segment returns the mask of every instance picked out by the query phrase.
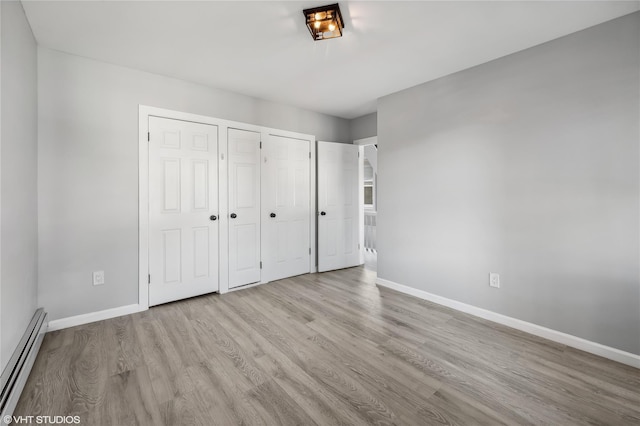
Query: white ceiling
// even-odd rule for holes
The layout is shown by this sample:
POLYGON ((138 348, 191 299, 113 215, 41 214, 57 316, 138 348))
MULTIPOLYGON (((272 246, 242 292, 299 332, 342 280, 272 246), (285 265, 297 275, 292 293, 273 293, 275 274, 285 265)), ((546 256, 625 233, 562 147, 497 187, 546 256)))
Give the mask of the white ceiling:
POLYGON ((459 2, 455 1, 340 1, 345 27, 344 38, 314 42, 304 24, 302 9, 331 3, 335 0, 313 1, 199 1, 145 1, 137 2, 115 1, 23 1, 24 8, 38 43, 43 46, 74 54, 228 90, 346 118, 353 118, 375 111, 377 98, 524 49, 635 11, 640 10, 640 1, 488 1, 459 2))

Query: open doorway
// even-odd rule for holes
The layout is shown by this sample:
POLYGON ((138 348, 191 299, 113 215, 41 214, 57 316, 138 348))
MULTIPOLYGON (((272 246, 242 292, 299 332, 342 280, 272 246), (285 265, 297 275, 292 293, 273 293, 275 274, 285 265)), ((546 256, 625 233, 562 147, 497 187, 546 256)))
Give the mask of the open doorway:
POLYGON ((363 186, 362 191, 364 195, 363 200, 361 223, 363 224, 363 252, 365 269, 377 272, 377 245, 376 241, 377 233, 377 183, 378 178, 377 167, 377 136, 367 138, 354 141, 355 145, 363 146, 363 159, 362 176, 360 180, 363 186))

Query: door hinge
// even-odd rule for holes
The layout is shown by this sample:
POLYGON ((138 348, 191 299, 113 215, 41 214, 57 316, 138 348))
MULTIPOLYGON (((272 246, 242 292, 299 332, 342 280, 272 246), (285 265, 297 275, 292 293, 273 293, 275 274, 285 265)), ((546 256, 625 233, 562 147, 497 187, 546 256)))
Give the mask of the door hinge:
POLYGON ((148 132, 148 142, 150 142, 150 132, 148 132))
POLYGON ((148 276, 148 284, 150 284, 151 280, 150 273, 148 276))
POLYGON ((311 254, 311 248, 309 248, 309 254, 311 254))
POLYGON ((260 269, 262 269, 263 265, 261 260, 260 263, 260 269))
POLYGON ((311 160, 311 152, 309 152, 309 157, 311 160))
POLYGON ((360 152, 358 152, 358 159, 360 156, 360 152))
POLYGON ((262 141, 261 140, 259 145, 261 150, 262 148, 262 141))

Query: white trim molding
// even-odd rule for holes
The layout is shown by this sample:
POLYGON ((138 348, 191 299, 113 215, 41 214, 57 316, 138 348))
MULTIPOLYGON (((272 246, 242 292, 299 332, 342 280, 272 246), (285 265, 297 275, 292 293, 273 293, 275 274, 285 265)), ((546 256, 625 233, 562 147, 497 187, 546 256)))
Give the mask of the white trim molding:
POLYGON ((607 346, 575 336, 504 315, 427 292, 381 278, 376 278, 376 284, 385 287, 459 311, 522 331, 562 344, 640 369, 640 355, 638 355, 607 346))
POLYGON ((362 145, 360 146, 369 145, 377 145, 378 141, 377 140, 377 136, 371 136, 373 137, 369 137, 361 139, 354 140, 353 143, 355 145, 362 145))
POLYGON ((147 310, 148 308, 138 304, 129 305, 78 315, 50 321, 48 325, 48 331, 53 331, 90 323, 104 320, 126 315, 141 312, 147 310))

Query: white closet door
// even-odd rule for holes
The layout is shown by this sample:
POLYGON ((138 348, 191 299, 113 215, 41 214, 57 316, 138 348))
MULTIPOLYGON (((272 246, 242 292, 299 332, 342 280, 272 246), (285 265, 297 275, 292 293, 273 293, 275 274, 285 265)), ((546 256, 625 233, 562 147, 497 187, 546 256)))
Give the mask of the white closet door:
POLYGON ((229 128, 228 132, 229 202, 229 288, 232 288, 261 281, 260 263, 261 259, 260 240, 261 232, 260 209, 260 133, 229 128))
POLYGON ((317 164, 318 164, 318 266, 319 272, 355 266, 360 264, 359 241, 359 202, 358 198, 359 190, 359 146, 325 142, 318 142, 317 164))
POLYGON ((262 170, 263 181, 262 182, 263 270, 265 280, 271 281, 310 272, 310 141, 280 136, 269 135, 262 148, 263 159, 262 170))
POLYGON ((218 127, 164 118, 150 117, 149 122, 149 267, 150 274, 149 301, 150 306, 217 291, 219 287, 218 268, 218 169, 217 165, 218 139, 218 127))

